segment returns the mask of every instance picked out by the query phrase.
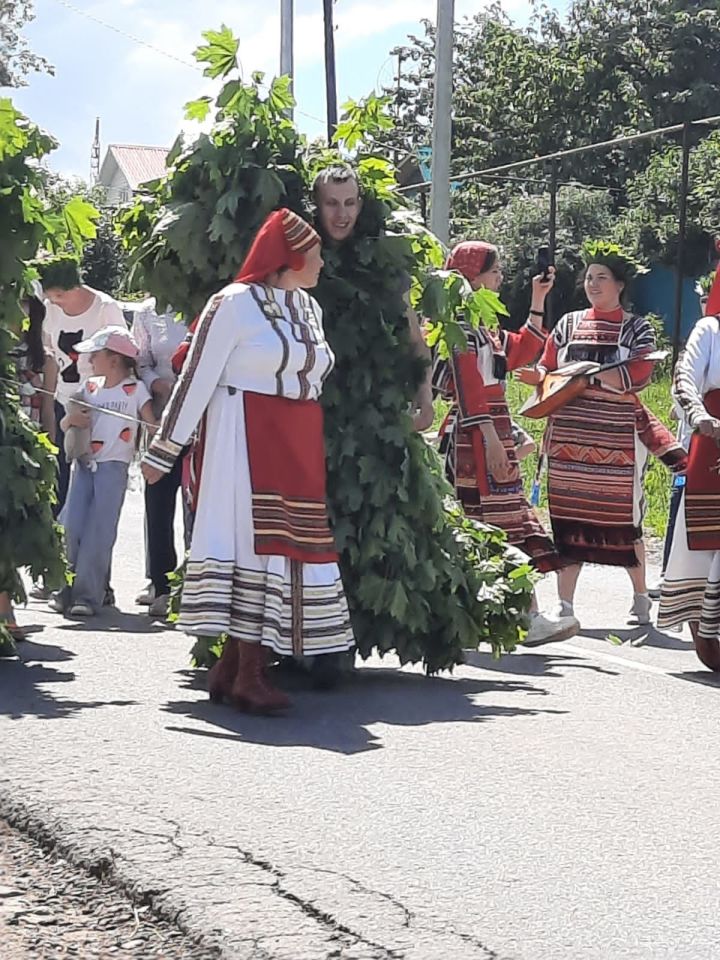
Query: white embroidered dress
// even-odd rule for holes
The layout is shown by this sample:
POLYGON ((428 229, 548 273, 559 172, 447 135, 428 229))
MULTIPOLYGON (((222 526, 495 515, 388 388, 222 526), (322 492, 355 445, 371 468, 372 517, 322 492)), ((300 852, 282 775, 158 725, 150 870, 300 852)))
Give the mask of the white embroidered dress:
MULTIPOLYGON (((686 490, 678 511, 668 563, 662 587, 657 624, 659 629, 667 629, 688 622, 698 622, 700 636, 709 639, 716 639, 720 633, 720 550, 689 550, 685 506, 686 490)), ((702 399, 707 392, 720 390, 720 317, 703 317, 693 329, 677 363, 673 392, 684 418, 687 444, 700 419, 708 415, 702 399)))
MULTIPOLYGON (((298 563, 285 556, 261 555, 255 552, 250 469, 244 399, 245 391, 296 400, 317 400, 334 361, 322 329, 320 307, 304 292, 237 283, 230 285, 208 303, 201 318, 185 366, 162 418, 161 428, 144 461, 167 473, 206 413, 205 446, 197 508, 178 625, 188 633, 206 636, 227 635, 250 642, 261 642, 283 655, 337 652, 349 649, 354 643, 347 604, 337 563, 298 563), (293 625, 300 612, 302 627, 302 651, 293 642, 293 625), (263 311, 256 298, 275 305, 274 311, 263 311)), ((267 444, 278 442, 268 435, 267 444)))

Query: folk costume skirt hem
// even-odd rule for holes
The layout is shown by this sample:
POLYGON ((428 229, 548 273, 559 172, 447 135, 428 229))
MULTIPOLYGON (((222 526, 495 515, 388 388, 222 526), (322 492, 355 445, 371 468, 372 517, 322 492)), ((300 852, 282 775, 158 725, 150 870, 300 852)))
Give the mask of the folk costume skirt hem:
POLYGON ((720 631, 720 551, 690 549, 688 545, 688 532, 683 501, 678 511, 670 555, 662 587, 657 624, 658 629, 666 629, 686 623, 699 623, 699 635, 708 639, 716 639, 720 631))

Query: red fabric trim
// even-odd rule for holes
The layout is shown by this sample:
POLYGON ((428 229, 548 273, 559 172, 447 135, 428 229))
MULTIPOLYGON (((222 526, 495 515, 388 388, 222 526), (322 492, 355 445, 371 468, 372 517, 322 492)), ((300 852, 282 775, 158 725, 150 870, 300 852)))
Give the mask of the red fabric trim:
MULTIPOLYGON (((717 468, 720 457, 720 448, 713 438, 695 432, 691 438, 689 454, 686 487, 684 498, 688 544, 689 550, 720 550, 720 475, 717 468)), ((710 416, 720 418, 720 390, 711 390, 703 398, 703 403, 710 416)))
POLYGON ((705 311, 705 315, 710 316, 720 314, 720 264, 717 269, 709 295, 705 311))
POLYGON ((460 411, 463 418, 487 414, 488 410, 484 395, 486 388, 478 369, 476 353, 466 352, 455 355, 454 359, 455 377, 455 384, 460 411))
POLYGON ((329 524, 326 502, 326 471, 322 407, 315 401, 304 401, 247 392, 244 397, 247 442, 253 500, 253 520, 255 531, 255 551, 260 555, 278 555, 309 563, 336 562, 338 558, 329 524))

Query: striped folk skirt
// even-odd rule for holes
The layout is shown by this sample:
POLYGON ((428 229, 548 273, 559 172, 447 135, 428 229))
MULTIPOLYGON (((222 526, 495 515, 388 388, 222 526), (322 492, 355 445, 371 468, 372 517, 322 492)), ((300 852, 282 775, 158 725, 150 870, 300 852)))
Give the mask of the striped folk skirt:
POLYGON ((516 467, 518 474, 517 479, 505 484, 498 484, 487 470, 483 435, 477 426, 466 429, 459 426, 456 407, 452 410, 442 429, 440 450, 444 457, 446 475, 463 507, 466 516, 481 523, 497 527, 505 532, 509 543, 521 549, 541 573, 559 569, 561 562, 552 542, 524 494, 516 453, 512 426, 502 386, 488 387, 486 397, 491 418, 511 465, 516 467))
POLYGON ((204 427, 204 447, 192 540, 181 601, 179 627, 187 633, 204 636, 226 634, 242 641, 263 643, 282 655, 340 652, 352 648, 354 639, 325 504, 325 460, 321 407, 314 401, 299 401, 219 387, 209 404, 204 427))
POLYGON ((587 562, 628 567, 637 565, 635 543, 642 535, 641 523, 644 510, 643 476, 648 450, 641 441, 637 431, 635 398, 631 395, 614 394, 599 388, 589 388, 584 394, 566 404, 550 420, 545 438, 545 445, 548 461, 548 498, 555 543, 562 558, 569 563, 587 562))

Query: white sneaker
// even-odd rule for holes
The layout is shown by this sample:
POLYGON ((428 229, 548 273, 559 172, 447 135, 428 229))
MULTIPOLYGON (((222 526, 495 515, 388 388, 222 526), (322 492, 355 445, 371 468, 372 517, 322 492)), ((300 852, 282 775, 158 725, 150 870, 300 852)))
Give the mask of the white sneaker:
POLYGON ((51 611, 62 614, 64 611, 64 605, 62 591, 58 591, 51 595, 47 603, 47 606, 51 611))
POLYGON ((635 593, 633 603, 628 615, 628 623, 632 624, 645 625, 649 624, 651 620, 652 601, 648 593, 643 594, 635 593))
POLYGON ((523 646, 532 646, 565 640, 577 634, 580 628, 578 620, 573 616, 548 617, 541 613, 531 614, 531 623, 529 631, 524 641, 522 642, 523 646))
POLYGON ((135 602, 137 605, 148 606, 155 600, 155 587, 149 582, 142 592, 137 595, 135 602))

